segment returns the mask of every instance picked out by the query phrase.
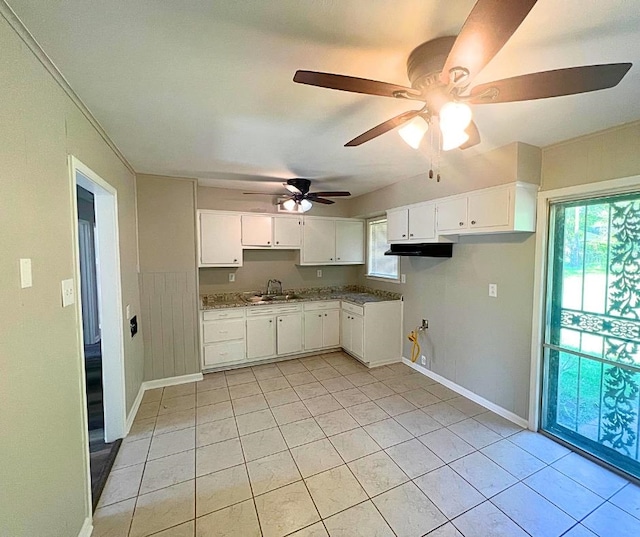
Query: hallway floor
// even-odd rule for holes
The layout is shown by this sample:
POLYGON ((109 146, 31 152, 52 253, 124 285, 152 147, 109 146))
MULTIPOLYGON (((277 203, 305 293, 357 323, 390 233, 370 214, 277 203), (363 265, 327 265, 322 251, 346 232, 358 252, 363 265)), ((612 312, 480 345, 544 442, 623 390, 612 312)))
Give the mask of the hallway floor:
POLYGON ((342 352, 207 375, 202 382, 147 391, 129 436, 124 440, 94 517, 94 537, 281 537, 290 535, 297 537, 486 537, 515 536, 620 537, 640 535, 640 488, 538 434, 526 431, 402 364, 369 370, 342 352))

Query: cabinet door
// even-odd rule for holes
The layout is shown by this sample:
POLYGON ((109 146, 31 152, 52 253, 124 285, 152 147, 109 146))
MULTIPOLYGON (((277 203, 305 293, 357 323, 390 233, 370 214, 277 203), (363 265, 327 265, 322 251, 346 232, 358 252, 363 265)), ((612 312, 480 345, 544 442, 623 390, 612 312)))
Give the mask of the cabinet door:
POLYGON ((207 367, 215 367, 234 362, 238 362, 245 359, 245 344, 244 340, 236 340, 232 341, 222 342, 204 346, 204 365, 207 367))
POLYGON ((323 344, 323 312, 306 312, 304 315, 304 346, 305 350, 313 350, 322 348, 323 344))
POLYGON ((445 231, 452 232, 458 231, 467 227, 467 197, 442 202, 437 204, 437 228, 439 232, 445 231))
POLYGON ((475 194, 471 193, 468 197, 469 221, 469 228, 483 228, 509 225, 509 220, 510 192, 508 188, 504 188, 475 194))
POLYGON ((272 216, 242 215, 242 246, 271 246, 272 242, 272 216))
POLYGON ((417 239, 426 240, 435 238, 435 204, 429 204, 416 207, 413 207, 408 210, 409 234, 409 239, 413 240, 417 239))
POLYGON ((387 241, 400 241, 408 239, 409 231, 409 225, 408 212, 405 208, 401 210, 387 212, 387 241))
POLYGON ((341 221, 339 220, 335 222, 336 228, 336 263, 351 263, 364 264, 364 221, 341 221))
POLYGON ((241 266, 242 262, 241 227, 240 215, 205 213, 200 213, 200 265, 241 266))
POLYGON ((350 351, 352 350, 351 339, 351 320, 352 314, 342 309, 341 313, 341 317, 340 344, 345 350, 350 351))
POLYGON ((304 263, 311 264, 330 264, 334 262, 335 252, 335 221, 331 219, 305 219, 303 226, 303 235, 302 258, 304 263))
POLYGON ((283 247, 298 248, 301 246, 302 238, 302 231, 301 219, 281 216, 277 216, 273 218, 274 228, 274 247, 283 247))
POLYGON ((364 320, 363 316, 352 314, 350 322, 351 324, 351 351, 356 355, 362 358, 364 357, 364 320))
POLYGON ((276 355, 276 328, 275 317, 266 316, 264 317, 256 317, 247 319, 247 333, 246 337, 247 349, 247 359, 252 360, 270 357, 276 355))
POLYGON ((288 354, 302 351, 302 314, 300 313, 282 315, 277 317, 277 355, 288 354))
POLYGON ((322 346, 326 348, 331 347, 335 347, 340 345, 340 310, 331 310, 323 313, 322 322, 323 320, 322 329, 322 346))

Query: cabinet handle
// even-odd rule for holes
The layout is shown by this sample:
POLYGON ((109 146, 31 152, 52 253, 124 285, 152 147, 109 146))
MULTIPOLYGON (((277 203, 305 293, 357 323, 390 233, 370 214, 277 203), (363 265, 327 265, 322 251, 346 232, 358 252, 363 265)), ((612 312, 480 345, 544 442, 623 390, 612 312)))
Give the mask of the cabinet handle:
POLYGON ((319 313, 318 317, 322 317, 321 313, 320 315, 319 313))
POLYGON ((411 232, 410 237, 413 237, 415 235, 412 233, 411 232))
POLYGON ((464 224, 464 222, 459 222, 459 226, 463 226, 464 224))
POLYGON ((402 234, 403 239, 405 236, 406 238, 406 234, 402 234))
POLYGON ((276 244, 279 244, 279 241, 276 241, 276 244))
POLYGON ((342 259, 338 257, 337 260, 341 260, 342 259))
POLYGON ((325 317, 327 317, 327 314, 324 314, 325 317))
POLYGON ((227 314, 219 314, 219 317, 226 317, 229 315, 227 314))
POLYGON ((330 261, 333 261, 333 258, 330 258, 330 261))
POLYGON ((220 330, 219 333, 222 334, 226 334, 229 332, 226 330, 220 330))
POLYGON ((282 319, 279 319, 279 322, 282 322, 282 319))
POLYGON ((476 223, 475 219, 474 221, 473 219, 471 222, 472 225, 475 225, 476 223))
POLYGON ((227 352, 220 352, 219 355, 221 356, 225 356, 229 353, 227 352))
POLYGON ((271 323, 274 321, 270 319, 269 322, 271 323))
POLYGON ((237 259, 234 259, 233 262, 236 263, 237 261, 237 259))
POLYGON ((267 241, 268 246, 270 244, 272 243, 269 241, 267 241))

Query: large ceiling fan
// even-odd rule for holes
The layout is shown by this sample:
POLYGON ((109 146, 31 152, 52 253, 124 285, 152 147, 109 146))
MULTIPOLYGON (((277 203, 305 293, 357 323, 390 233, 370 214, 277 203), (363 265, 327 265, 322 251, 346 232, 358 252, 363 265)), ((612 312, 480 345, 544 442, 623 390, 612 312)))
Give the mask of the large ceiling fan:
MULTIPOLYGON (((283 185, 288 191, 289 197, 285 201, 280 203, 281 207, 286 211, 303 213, 311 209, 313 202, 324 204, 334 204, 334 201, 326 198, 331 197, 346 197, 352 195, 347 191, 333 191, 309 192, 311 184, 310 179, 296 178, 287 180, 283 185)), ((259 194, 264 195, 264 193, 252 192, 245 192, 245 194, 259 194)))
POLYGON ((614 87, 620 82, 632 65, 627 63, 582 66, 528 74, 477 85, 469 90, 470 82, 491 60, 509 39, 535 5, 537 0, 478 0, 457 37, 442 37, 421 44, 411 52, 407 62, 407 71, 411 87, 372 80, 322 72, 298 70, 293 80, 298 83, 351 92, 405 99, 425 103, 421 109, 405 112, 376 126, 346 143, 346 147, 358 146, 397 127, 404 126, 399 132, 408 144, 417 149, 429 125, 437 118, 442 138, 442 149, 468 148, 480 143, 480 135, 468 104, 487 104, 529 100, 583 93, 614 87))

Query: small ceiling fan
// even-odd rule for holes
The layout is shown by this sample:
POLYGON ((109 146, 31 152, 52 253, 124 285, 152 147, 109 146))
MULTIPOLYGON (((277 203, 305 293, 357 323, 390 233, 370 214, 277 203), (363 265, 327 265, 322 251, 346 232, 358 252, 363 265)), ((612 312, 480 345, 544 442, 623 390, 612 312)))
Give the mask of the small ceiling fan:
MULTIPOLYGON (((330 205, 336 202, 325 198, 330 197, 346 197, 352 195, 347 191, 333 191, 309 192, 311 184, 310 179, 295 178, 287 180, 283 185, 288 191, 290 197, 280 204, 285 211, 302 213, 311 209, 313 202, 330 205)), ((243 194, 256 194, 265 195, 264 193, 252 192, 246 192, 243 194)))
POLYGON ((298 70, 293 78, 294 82, 344 91, 412 100, 425 103, 421 109, 408 111, 378 125, 346 143, 346 147, 358 146, 397 127, 405 126, 398 132, 408 144, 417 149, 429 125, 437 118, 442 138, 442 149, 468 148, 480 143, 480 135, 468 104, 487 104, 531 100, 596 91, 616 86, 631 67, 632 63, 623 63, 583 66, 532 73, 478 85, 468 90, 471 81, 487 65, 514 33, 538 0, 478 0, 465 22, 458 36, 441 37, 421 44, 411 52, 407 62, 407 72, 412 87, 408 87, 372 80, 322 72, 298 70))

